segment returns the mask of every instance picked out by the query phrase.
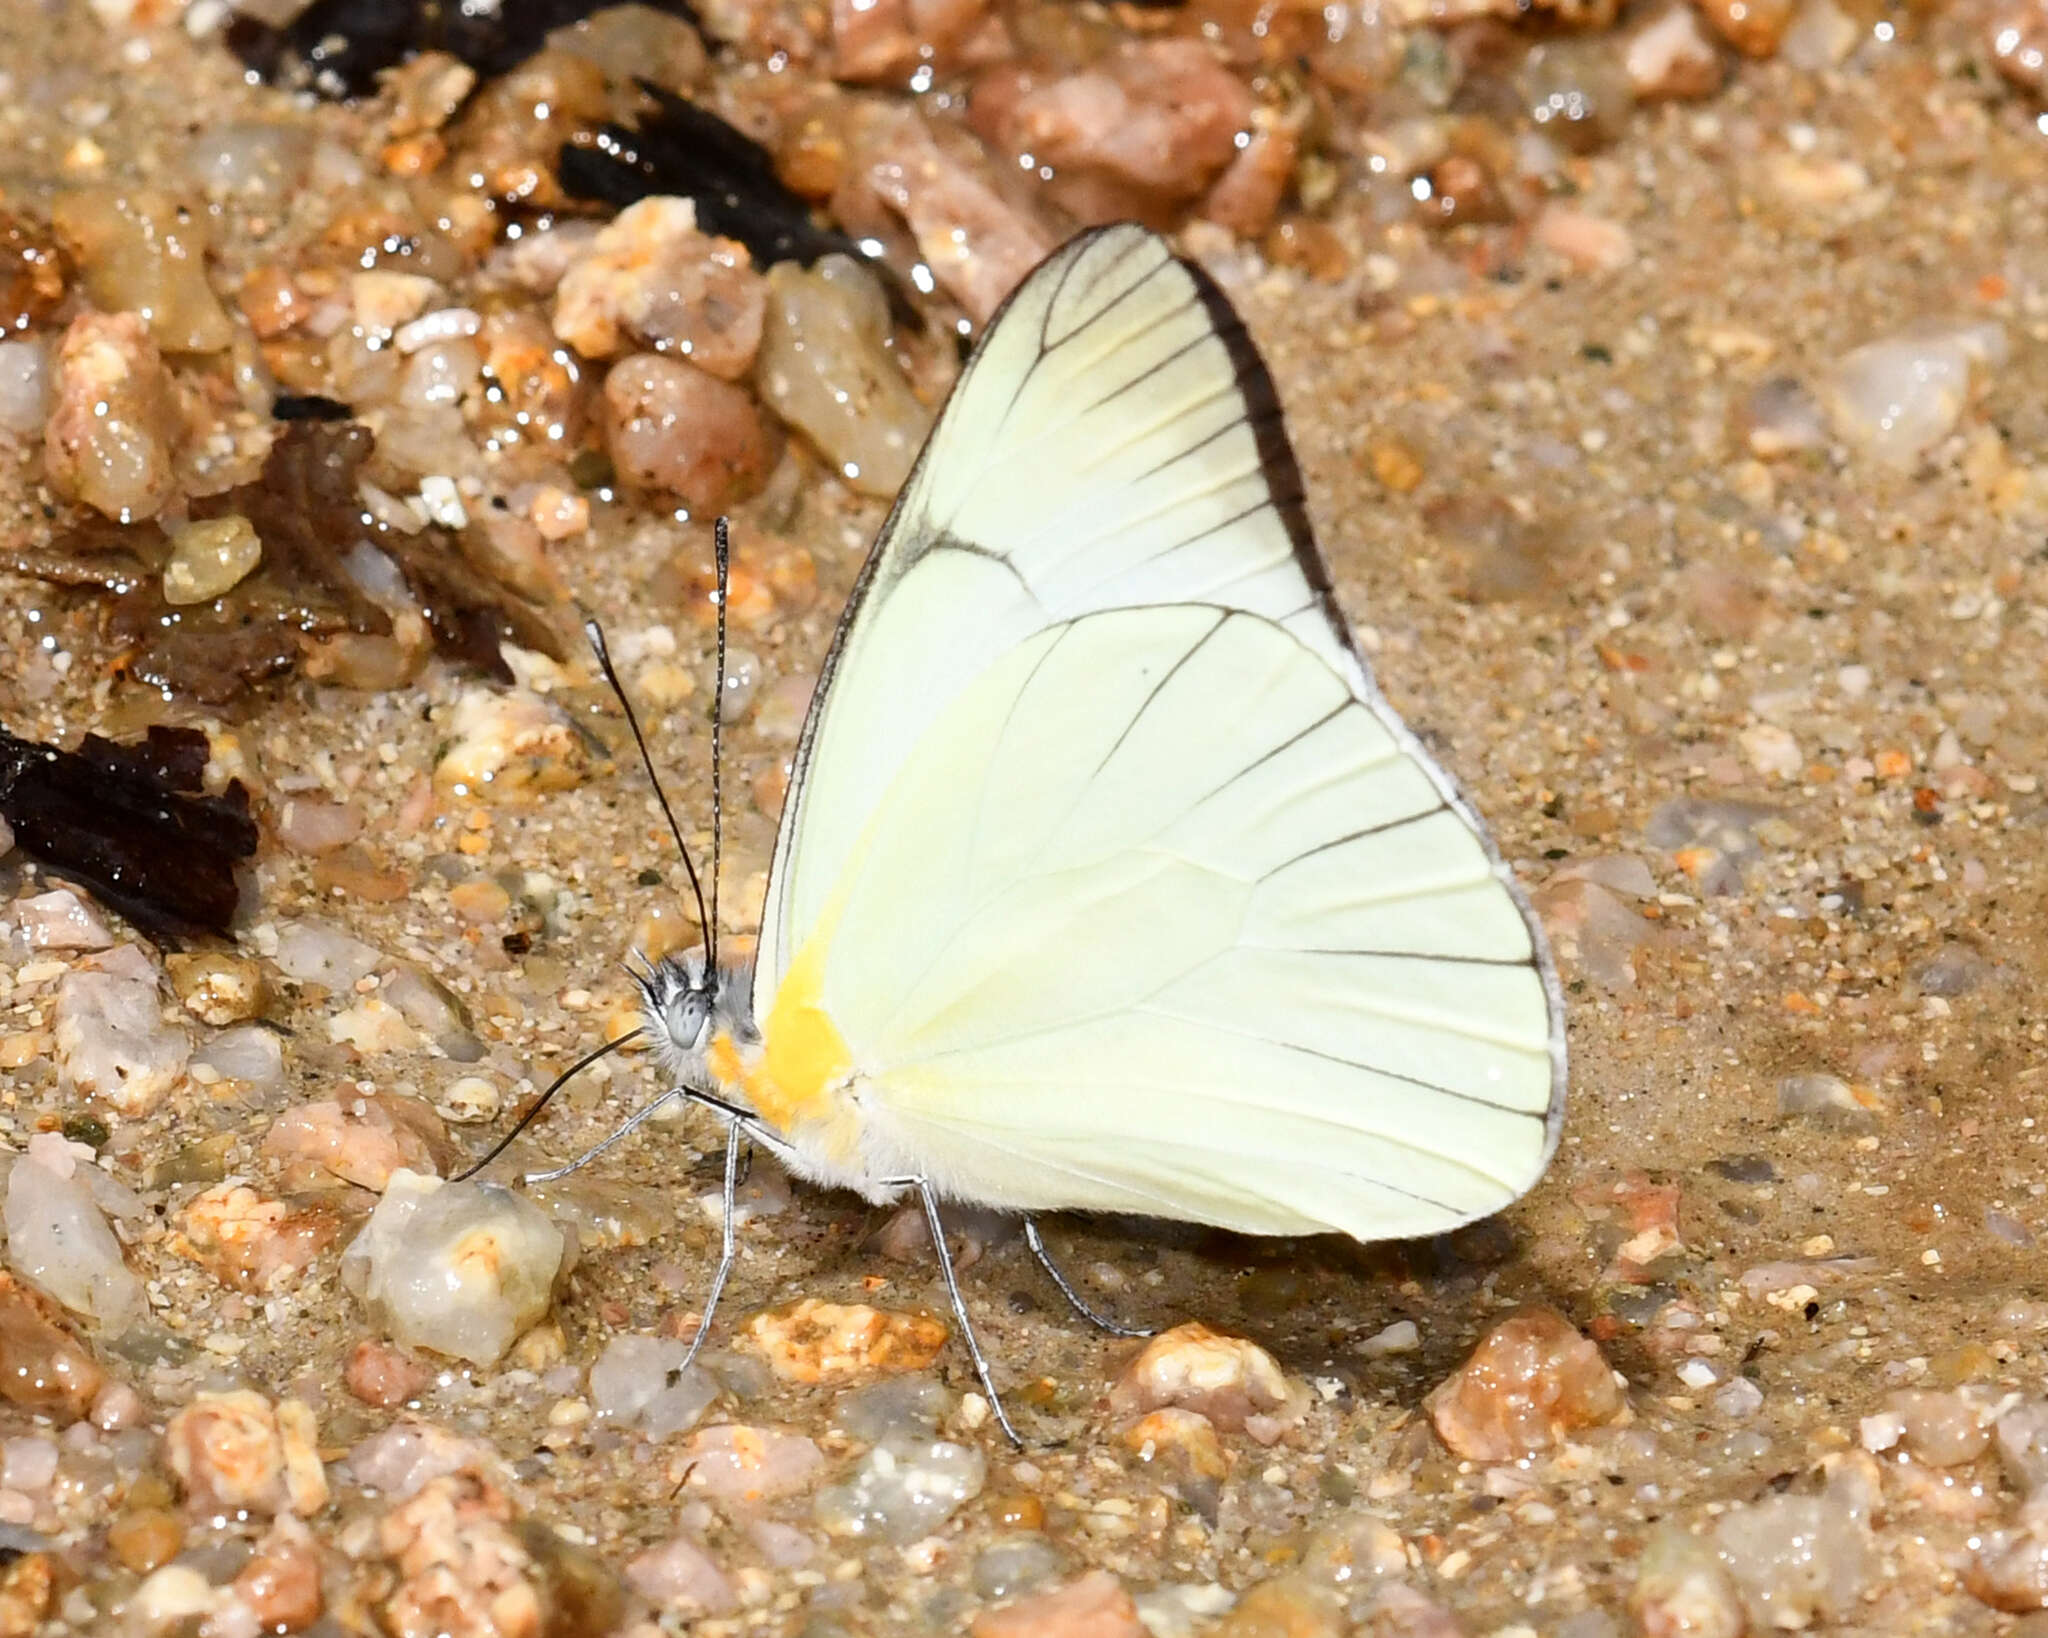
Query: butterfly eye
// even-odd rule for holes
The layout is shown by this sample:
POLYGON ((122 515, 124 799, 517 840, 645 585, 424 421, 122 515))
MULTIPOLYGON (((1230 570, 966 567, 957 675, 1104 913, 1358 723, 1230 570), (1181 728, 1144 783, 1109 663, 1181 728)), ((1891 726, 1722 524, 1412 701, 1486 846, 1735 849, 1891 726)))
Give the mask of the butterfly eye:
POLYGON ((664 1022, 671 1042, 678 1049, 694 1052, 702 1050, 707 1043, 711 1013, 710 996, 705 990, 693 987, 678 992, 665 1008, 664 1022))

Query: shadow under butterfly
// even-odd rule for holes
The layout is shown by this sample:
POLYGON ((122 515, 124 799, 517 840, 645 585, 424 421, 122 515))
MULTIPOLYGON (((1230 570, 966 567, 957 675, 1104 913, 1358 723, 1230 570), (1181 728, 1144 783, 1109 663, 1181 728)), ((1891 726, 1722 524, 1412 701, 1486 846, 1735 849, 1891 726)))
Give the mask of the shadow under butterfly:
MULTIPOLYGON (((716 841, 708 900, 685 851, 705 945, 638 971, 644 1024, 672 1089, 559 1176, 601 1153, 673 1099, 703 1106, 725 1124, 725 1232, 697 1336, 703 1338, 734 1258, 732 1195, 747 1144, 763 1145, 795 1175, 885 1204, 920 1201, 960 1333, 1001 1427, 1020 1445, 974 1331, 941 1230, 942 1199, 1022 1213, 1029 1246, 1079 1312, 1106 1328, 1050 1260, 1034 1214, 1071 1209, 1177 1220, 1261 1235, 1345 1234, 1361 1242, 1434 1236, 1502 1209, 1536 1183, 1557 1145, 1566 1079, 1563 1003, 1540 927, 1473 810, 1380 695, 1334 603, 1269 375, 1219 288, 1148 229, 1125 223, 1080 234, 1032 272, 983 334, 869 556, 829 650, 795 755, 753 964, 718 964, 716 841)), ((718 834, 718 728, 714 722, 714 839, 718 834)))

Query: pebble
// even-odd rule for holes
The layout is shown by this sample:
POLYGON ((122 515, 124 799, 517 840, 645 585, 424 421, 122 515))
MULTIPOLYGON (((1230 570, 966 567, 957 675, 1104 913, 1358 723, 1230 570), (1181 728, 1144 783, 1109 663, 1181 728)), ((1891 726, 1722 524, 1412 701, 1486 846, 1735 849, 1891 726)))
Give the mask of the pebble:
POLYGON ((1053 247, 1053 239, 1040 224, 989 187, 973 171, 939 146, 921 115, 911 110, 888 126, 886 136, 866 156, 866 178, 873 191, 905 219, 933 276, 978 326, 984 324, 1005 298, 1053 247))
POLYGON ((171 1560, 183 1545, 186 1533, 185 1521, 176 1511, 161 1507, 138 1507, 122 1512, 107 1529, 107 1546, 122 1567, 144 1576, 171 1560))
POLYGON ((719 1383, 701 1368, 682 1369, 689 1345, 679 1340, 627 1333, 612 1337, 589 1373, 589 1389, 593 1410, 599 1418, 643 1432, 651 1439, 661 1440, 694 1426, 718 1395, 719 1383))
POLYGON ((55 1008, 55 1050, 66 1081, 80 1093, 100 1099, 123 1116, 138 1117, 151 1111, 184 1076, 192 1046, 184 1028, 163 1021, 158 993, 156 970, 137 946, 128 945, 88 958, 59 982, 55 1008))
POLYGON ((94 906, 68 887, 56 887, 44 893, 22 897, 14 902, 12 916, 30 950, 89 951, 106 949, 114 943, 114 936, 94 906))
POLYGON ((373 972, 384 959, 382 952, 329 923, 311 917, 278 924, 274 962, 286 976, 301 983, 316 984, 333 993, 350 991, 358 981, 373 972))
MULTIPOLYGON (((543 1598, 535 1580, 535 1538, 524 1539, 512 1529, 516 1513, 510 1501, 496 1485, 474 1473, 460 1472, 435 1477, 376 1521, 375 1550, 397 1574, 376 1606, 377 1630, 403 1635, 462 1634, 464 1638, 516 1638, 545 1631, 543 1598), (487 1626, 472 1617, 456 1625, 456 1612, 486 1612, 487 1626)), ((589 1630, 607 1627, 592 1610, 589 1630)))
POLYGON ((1824 449, 1827 443, 1826 417, 1818 400, 1797 377, 1780 375, 1767 378, 1751 390, 1736 417, 1737 431, 1753 455, 1767 461, 1824 449))
POLYGON ((1744 1420, 1756 1414, 1763 1406, 1764 1396, 1761 1388, 1753 1380, 1738 1376, 1729 1381, 1711 1396, 1710 1405, 1716 1415, 1731 1421, 1744 1420))
POLYGON ((716 1499, 751 1504, 807 1490, 826 1460, 816 1443, 804 1435, 771 1428, 729 1423, 699 1429, 685 1442, 683 1467, 689 1487, 716 1499))
POLYGON ((1008 1605, 979 1613, 971 1625, 971 1638, 1149 1638, 1134 1601, 1117 1577, 1099 1568, 1055 1589, 1029 1594, 1008 1605))
POLYGON ((555 334, 589 359, 606 359, 637 346, 685 358, 713 376, 731 382, 747 375, 759 347, 768 293, 743 244, 701 233, 690 199, 656 196, 633 203, 602 228, 569 264, 557 288, 552 317, 555 334))
POLYGON ((755 494, 765 483, 781 451, 776 431, 748 390, 683 359, 649 352, 623 356, 607 373, 603 387, 606 445, 617 477, 634 488, 672 493, 693 510, 712 512, 755 494))
POLYGON ((203 1023, 220 1028, 244 1022, 261 1012, 267 999, 260 966, 254 959, 222 951, 174 952, 165 958, 166 971, 173 989, 186 1009, 203 1023))
POLYGON ((44 429, 44 474, 52 489, 124 524, 156 515, 177 487, 174 457, 184 432, 174 386, 144 320, 134 312, 84 312, 70 322, 57 346, 51 411, 44 429))
POLYGON ((903 483, 929 423, 929 413, 919 401, 889 347, 890 323, 887 300, 874 274, 844 255, 827 255, 806 271, 792 261, 768 269, 770 296, 754 379, 762 397, 783 421, 803 432, 847 483, 861 494, 891 499, 903 483))
POLYGON ((229 591, 255 570, 262 560, 262 544, 252 524, 245 517, 232 515, 188 522, 171 532, 171 551, 161 575, 164 600, 177 607, 210 602, 229 591))
POLYGON ((1709 1542, 1674 1524, 1665 1524, 1652 1534, 1642 1553, 1629 1601, 1645 1638, 1743 1638, 1747 1622, 1735 1581, 1709 1542))
POLYGON ((1735 1583, 1754 1627, 1758 1631, 1803 1627, 1844 1616, 1853 1611, 1875 1568, 1867 1523, 1844 1494, 1833 1490, 1820 1496, 1781 1494, 1730 1509, 1715 1523, 1713 1542, 1735 1583))
POLYGON ((119 1336, 144 1316, 143 1285, 128 1266, 90 1180, 96 1172, 91 1150, 51 1132, 30 1139, 26 1152, 9 1169, 4 1206, 8 1263, 17 1273, 73 1311, 93 1318, 108 1336, 119 1336))
POLYGON ((2000 1463, 2009 1480, 2023 1492, 2033 1492, 2048 1484, 2048 1400, 2031 1399, 2007 1409, 1996 1421, 1994 1433, 2000 1463))
POLYGON ((1152 1638, 1203 1638, 1209 1631, 1216 1618, 1228 1612, 1236 1600, 1232 1592, 1216 1583, 1167 1583, 1136 1595, 1134 1601, 1142 1624, 1152 1638))
POLYGON ((2018 0, 1999 9, 1987 24, 1986 31, 1993 60, 2001 74, 2013 84, 2039 98, 2048 97, 2048 4, 2041 0, 2018 0))
POLYGON ((437 761, 432 778, 437 789, 455 795, 500 800, 570 789, 584 782, 592 771, 589 743, 563 715, 539 696, 522 689, 503 690, 477 685, 465 689, 453 708, 448 724, 449 744, 437 761))
POLYGON ((1746 759, 1757 772, 1765 776, 1786 779, 1796 778, 1804 768, 1805 759, 1798 741, 1790 731, 1776 724, 1758 723, 1740 731, 1738 742, 1746 759))
POLYGON ((570 1251, 562 1231, 525 1197, 494 1183, 448 1183, 402 1168, 391 1173, 381 1202, 342 1258, 341 1279, 394 1342, 488 1365, 502 1358, 518 1337, 546 1315, 570 1251))
POLYGON ((340 1103, 325 1100, 288 1109, 271 1123, 261 1145, 261 1154, 315 1180, 327 1175, 379 1192, 384 1191, 397 1171, 436 1174, 451 1153, 444 1124, 429 1106, 414 1098, 396 1094, 372 1094, 340 1103))
POLYGON ((262 1293, 288 1288, 297 1283, 307 1268, 340 1238, 344 1219, 330 1207, 319 1205, 295 1208, 280 1200, 267 1199, 238 1179, 229 1179, 202 1192, 185 1204, 169 1249, 200 1264, 224 1283, 246 1291, 262 1293))
POLYGON ((1392 1323, 1359 1343, 1359 1351, 1368 1358, 1380 1358, 1415 1352, 1420 1348, 1419 1327, 1415 1321, 1405 1319, 1392 1323))
POLYGON ((1044 1585, 1057 1577, 1061 1566, 1061 1554, 1041 1533, 1029 1532, 996 1538, 978 1552, 969 1572, 976 1592, 987 1600, 1009 1599, 1044 1585))
POLYGON ((794 1303, 759 1313, 748 1321, 743 1334, 782 1380, 811 1384, 844 1382, 873 1373, 917 1372, 929 1368, 950 1336, 943 1322, 923 1314, 878 1309, 862 1304, 837 1304, 806 1297, 794 1303))
POLYGON ((42 432, 49 417, 53 384, 50 347, 42 336, 0 340, 0 431, 25 440, 42 432))
POLYGON ((1227 1476, 1230 1462, 1212 1421, 1200 1412, 1169 1406, 1148 1413, 1129 1425, 1122 1435, 1123 1443, 1146 1462, 1164 1457, 1175 1463, 1186 1477, 1196 1480, 1218 1481, 1227 1476))
POLYGON ((52 229, 76 265, 95 306, 112 315, 140 315, 157 345, 170 354, 209 354, 225 350, 234 339, 235 329, 206 277, 207 212, 182 210, 177 200, 155 188, 92 188, 58 193, 51 206, 52 229))
POLYGON ((392 1006, 444 1056, 456 1062, 473 1063, 484 1057, 483 1044, 474 1032, 467 1009, 455 993, 425 969, 411 962, 400 961, 391 963, 383 973, 378 996, 392 1006))
POLYGON ((930 1534, 983 1490, 987 1462, 979 1450, 944 1440, 898 1435, 870 1449, 845 1480, 821 1488, 814 1501, 813 1517, 828 1534, 837 1537, 872 1537, 902 1546, 930 1534))
POLYGON ((1611 1422, 1625 1409, 1624 1397, 1599 1349, 1555 1310, 1534 1305, 1512 1314, 1489 1330, 1467 1362, 1430 1393, 1424 1403, 1440 1438, 1456 1456, 1492 1463, 1509 1462, 1555 1446, 1571 1431, 1611 1422))
POLYGON ((365 817, 359 806, 315 796, 294 796, 286 800, 279 809, 275 828, 277 839, 292 852, 308 855, 326 854, 356 841, 364 829, 365 817))
POLYGON ((1805 1072, 1781 1077, 1777 1087, 1778 1114, 1783 1117, 1809 1120, 1817 1125, 1852 1131, 1872 1130, 1878 1123, 1879 1108, 1871 1094, 1863 1093, 1839 1076, 1823 1072, 1805 1072))
POLYGON ((1612 273, 1622 269, 1634 262, 1636 253, 1633 237, 1624 225, 1579 209, 1553 203, 1545 206, 1533 226, 1534 240, 1561 257, 1577 271, 1588 273, 1612 273))
POLYGON ((679 1534, 633 1557, 624 1568, 627 1582, 636 1592, 658 1604, 674 1607, 692 1616, 718 1616, 728 1614, 738 1607, 738 1598, 729 1578, 701 1544, 687 1535, 679 1534))
POLYGON ((390 1409, 413 1402, 431 1386, 434 1374, 430 1367, 407 1352, 375 1337, 360 1340, 348 1355, 343 1372, 344 1387, 355 1399, 377 1408, 390 1409))
POLYGON ((354 1446, 348 1453, 348 1468, 358 1485, 399 1501, 411 1497, 438 1478, 466 1472, 489 1477, 502 1466, 494 1447, 483 1439, 459 1436, 429 1422, 404 1417, 354 1446))
POLYGON ((1775 55, 1793 16, 1795 0, 1699 0, 1700 8, 1708 20, 1725 39, 1739 51, 1751 57, 1764 58, 1775 55))
POLYGON ((1637 981, 1634 953, 1655 940, 1655 927, 1611 889, 1596 881, 1559 874, 1532 895, 1532 903, 1551 937, 1558 959, 1610 993, 1621 994, 1633 990, 1637 981))
POLYGON ((1631 34, 1624 49, 1624 68, 1632 91, 1639 100, 1691 99, 1709 96, 1720 89, 1725 73, 1720 53, 1700 26, 1698 11, 1690 3, 1670 4, 1631 34))
POLYGON ((323 1612, 321 1555, 308 1529, 288 1514, 276 1519, 231 1583, 235 1597, 254 1622, 256 1630, 263 1633, 295 1633, 312 1627, 323 1612))
POLYGON ((61 305, 67 290, 65 259, 52 234, 27 217, 10 210, 0 209, 0 332, 16 332, 50 319, 61 305))
POLYGON ((1067 176, 1067 188, 1054 190, 1088 219, 1109 220, 1147 197, 1160 202, 1190 200, 1200 194, 1237 155, 1239 141, 1252 125, 1254 102, 1244 83, 1227 70, 1206 43, 1190 39, 1125 40, 1087 69, 1026 89, 1011 99, 992 97, 992 113, 979 122, 1005 148, 1067 176), (1093 181, 1095 189, 1077 190, 1074 184, 1093 181))
POLYGON ((193 1069, 208 1071, 220 1079, 241 1083, 256 1099, 282 1088, 284 1078, 282 1041, 276 1032, 254 1024, 229 1028, 205 1042, 194 1052, 191 1062, 193 1069))
POLYGON ((1935 1467, 1951 1467, 1973 1460, 1990 1448, 1994 1427, 2011 1408, 2008 1401, 1985 1386, 1972 1384, 1955 1390, 1909 1389, 1896 1391, 1887 1396, 1884 1409, 1896 1418, 1906 1447, 1921 1460, 1935 1467))
POLYGON ((128 1600, 126 1612, 129 1621, 144 1634, 170 1633, 184 1625, 194 1625, 212 1612, 217 1598, 209 1580, 195 1568, 181 1564, 166 1564, 144 1579, 128 1600))
POLYGON ((2048 1533, 2029 1520, 2019 1528, 1984 1531, 1974 1554, 1963 1564, 1963 1583, 1974 1597, 1998 1610, 2020 1613, 2048 1608, 2048 1533))
POLYGON ((201 1393, 172 1416, 164 1431, 165 1461, 187 1497, 196 1508, 231 1513, 246 1510, 268 1513, 289 1511, 308 1518, 324 1509, 330 1490, 318 1452, 317 1427, 312 1409, 301 1401, 288 1398, 275 1403, 250 1388, 201 1393))
POLYGON ((1824 381, 1823 399, 1836 434, 1863 453, 1888 465, 1910 468, 1955 429, 1970 399, 1974 378, 2004 365, 2009 349, 2003 325, 1990 321, 1925 326, 1860 346, 1837 360, 1824 381))
POLYGON ((1608 37, 1565 37, 1534 46, 1525 60, 1520 75, 1522 99, 1533 127, 1565 149, 1584 155, 1611 145, 1625 130, 1634 96, 1625 66, 1608 37))
POLYGON ((1260 1444, 1270 1445, 1305 1415, 1309 1403, 1307 1386, 1289 1379, 1268 1352, 1248 1340, 1219 1333, 1198 1322, 1187 1322, 1151 1340, 1126 1369, 1110 1393, 1111 1412, 1120 1417, 1140 1416, 1169 1406, 1197 1412, 1224 1432, 1245 1432, 1260 1444))
POLYGON ((909 1376, 882 1380, 841 1394, 832 1407, 832 1425, 853 1438, 871 1444, 899 1435, 933 1435, 953 1408, 953 1397, 942 1383, 933 1378, 909 1376))
POLYGON ((1259 1582, 1245 1591, 1226 1615, 1209 1629, 1210 1638, 1345 1638, 1354 1630, 1337 1595, 1331 1589, 1297 1573, 1284 1573, 1259 1582))
POLYGON ((85 1418, 110 1380, 91 1354, 58 1322, 53 1305, 8 1275, 0 1273, 0 1398, 31 1413, 46 1415, 64 1424, 85 1418))
POLYGON ((989 22, 987 0, 946 0, 939 4, 909 0, 835 0, 831 7, 832 76, 847 83, 900 83, 920 65, 942 65, 942 71, 956 67, 963 56, 984 58, 1007 53, 1007 41, 1001 21, 989 22))

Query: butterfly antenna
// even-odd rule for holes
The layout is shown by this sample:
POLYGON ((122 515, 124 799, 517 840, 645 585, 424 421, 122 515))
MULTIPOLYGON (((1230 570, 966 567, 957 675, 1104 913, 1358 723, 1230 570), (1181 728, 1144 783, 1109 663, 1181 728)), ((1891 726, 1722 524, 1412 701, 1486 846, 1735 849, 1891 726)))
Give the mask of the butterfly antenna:
POLYGON ((714 542, 716 569, 716 681, 712 720, 712 855, 710 891, 713 926, 718 914, 722 851, 722 735, 724 702, 726 690, 730 554, 728 519, 721 515, 714 523, 714 542))
MULTIPOLYGON (((659 805, 677 845, 697 907, 705 943, 707 983, 715 972, 715 952, 713 922, 706 910, 705 893, 676 818, 664 790, 636 714, 614 666, 601 626, 594 618, 584 621, 584 630, 606 680, 619 701, 659 805)), ((716 728, 714 720, 714 906, 715 898, 717 799, 716 766, 716 728)), ((723 648, 721 615, 721 653, 723 648)))
POLYGON ((643 1031, 637 1027, 587 1054, 558 1076, 522 1115, 508 1132, 480 1159, 449 1181, 464 1182, 483 1170, 498 1158, 510 1145, 543 1111, 552 1098, 570 1079, 601 1059, 640 1037, 643 1031))

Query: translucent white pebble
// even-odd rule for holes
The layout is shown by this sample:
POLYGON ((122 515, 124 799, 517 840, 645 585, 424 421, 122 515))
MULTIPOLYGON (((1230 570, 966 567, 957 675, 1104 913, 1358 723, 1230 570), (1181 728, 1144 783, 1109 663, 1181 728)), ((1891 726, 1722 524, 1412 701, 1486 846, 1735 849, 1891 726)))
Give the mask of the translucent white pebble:
POLYGON ((342 1259, 342 1279, 393 1341, 486 1365, 499 1360, 520 1335, 547 1314, 556 1280, 564 1269, 570 1247, 562 1231, 528 1199, 494 1183, 448 1183, 401 1168, 392 1173, 384 1197, 342 1259))

